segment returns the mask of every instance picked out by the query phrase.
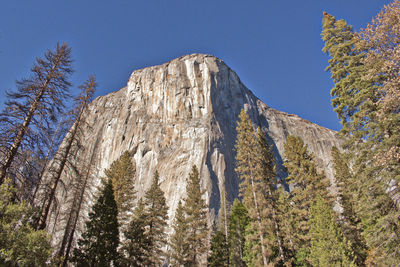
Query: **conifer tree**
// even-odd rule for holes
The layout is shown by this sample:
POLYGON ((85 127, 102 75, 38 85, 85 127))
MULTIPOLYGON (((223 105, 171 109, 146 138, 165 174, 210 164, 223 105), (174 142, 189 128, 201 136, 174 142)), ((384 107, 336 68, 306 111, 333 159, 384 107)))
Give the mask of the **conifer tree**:
POLYGON ((145 207, 142 199, 140 199, 135 209, 131 219, 127 228, 123 230, 124 236, 125 238, 123 242, 121 247, 121 251, 123 258, 119 265, 124 266, 128 266, 139 267, 146 266, 147 258, 151 249, 151 242, 147 232, 146 233, 147 220, 147 216, 145 211, 145 207))
POLYGON ((82 238, 78 240, 78 247, 74 251, 73 261, 79 266, 110 266, 118 261, 119 257, 117 252, 117 248, 119 244, 119 234, 117 217, 118 213, 117 206, 114 197, 112 182, 112 180, 104 181, 103 187, 100 192, 100 194, 89 215, 89 219, 86 223, 86 231, 82 234, 82 238))
POLYGON ((224 267, 229 266, 228 263, 228 257, 229 255, 228 250, 228 246, 225 234, 220 230, 216 230, 212 237, 211 242, 210 249, 211 253, 208 259, 208 266, 213 267, 224 267))
POLYGON ((368 72, 362 78, 375 81, 375 94, 377 98, 372 106, 368 98, 366 104, 372 119, 368 126, 364 140, 357 145, 354 153, 355 163, 355 174, 363 180, 359 214, 361 218, 363 227, 363 233, 368 246, 370 246, 368 260, 371 264, 372 257, 380 264, 395 265, 400 263, 400 257, 398 250, 400 227, 398 213, 400 209, 400 131, 399 68, 400 31, 398 26, 400 17, 400 4, 399 0, 395 0, 383 8, 379 14, 369 23, 367 27, 357 34, 356 50, 365 51, 363 63, 368 72))
MULTIPOLYGON (((59 259, 63 259, 62 267, 66 267, 69 261, 70 253, 72 247, 76 229, 78 224, 78 220, 80 216, 80 213, 85 201, 85 193, 91 179, 93 179, 92 174, 93 170, 92 166, 95 158, 97 154, 98 146, 97 140, 92 150, 88 153, 90 156, 88 164, 81 164, 77 165, 73 164, 70 165, 74 176, 72 198, 72 202, 68 211, 66 215, 67 217, 64 232, 59 251, 58 252, 59 259)), ((79 141, 79 137, 77 140, 79 141)))
POLYGON ((132 164, 131 157, 128 151, 125 151, 118 160, 114 161, 111 165, 109 169, 105 170, 105 173, 108 178, 112 180, 113 187, 114 191, 115 200, 117 204, 119 214, 118 219, 121 226, 129 219, 128 214, 130 211, 134 201, 135 197, 134 183, 135 171, 134 165, 132 164))
POLYGON ((294 235, 296 234, 297 230, 294 225, 295 219, 294 221, 291 202, 288 193, 284 190, 283 186, 280 186, 277 191, 278 196, 277 197, 277 222, 280 228, 280 237, 282 241, 283 251, 284 251, 285 259, 284 266, 292 266, 294 263, 295 252, 294 245, 294 235))
POLYGON ((187 241, 187 252, 188 250, 185 266, 202 266, 202 262, 204 255, 206 255, 208 248, 208 229, 207 216, 208 208, 203 197, 205 191, 201 189, 201 185, 199 173, 197 167, 193 165, 186 188, 187 196, 184 206, 184 210, 186 218, 187 232, 188 230, 187 241))
POLYGON ((329 184, 325 176, 317 171, 312 155, 308 153, 307 148, 300 137, 288 136, 288 137, 284 146, 286 160, 284 164, 288 172, 287 183, 293 185, 294 187, 291 193, 291 197, 290 201, 293 202, 292 217, 294 220, 293 225, 296 231, 293 235, 293 244, 296 251, 296 260, 298 264, 306 264, 310 246, 310 238, 309 231, 310 227, 309 222, 310 217, 309 212, 312 202, 318 196, 325 196, 326 199, 330 199, 327 195, 327 188, 329 184))
POLYGON ((342 233, 339 226, 337 224, 336 219, 330 204, 319 195, 310 207, 310 228, 311 244, 309 258, 309 262, 314 266, 357 266, 354 262, 354 257, 351 246, 342 233))
POLYGON ((245 206, 237 199, 235 199, 232 206, 232 209, 229 220, 229 253, 230 265, 240 267, 244 267, 247 265, 244 261, 245 231, 249 223, 250 219, 248 215, 248 212, 245 206))
POLYGON ((331 72, 331 77, 336 85, 331 89, 332 104, 343 126, 342 133, 358 133, 354 138, 359 138, 365 134, 364 131, 367 130, 372 114, 369 112, 376 99, 373 83, 370 79, 363 77, 367 70, 362 62, 362 60, 365 55, 354 49, 357 40, 353 31, 352 26, 348 25, 345 20, 338 20, 330 14, 324 13, 323 21, 322 40, 326 43, 322 51, 330 56, 329 65, 326 70, 331 72))
POLYGON ((269 257, 265 242, 265 235, 264 231, 265 227, 262 224, 261 210, 265 203, 261 203, 262 197, 255 181, 256 177, 257 164, 256 160, 258 155, 257 150, 258 145, 255 136, 255 131, 252 125, 248 114, 242 109, 239 115, 239 119, 237 127, 237 138, 235 148, 237 153, 236 158, 236 172, 238 173, 241 180, 240 187, 240 192, 243 197, 244 204, 249 211, 249 215, 251 219, 252 228, 254 229, 251 233, 256 234, 257 238, 252 237, 253 241, 259 240, 260 245, 254 247, 259 249, 259 253, 253 253, 262 256, 262 264, 266 267, 269 263, 269 257))
MULTIPOLYGON (((376 148, 376 164, 380 165, 383 169, 386 177, 390 180, 394 179, 398 184, 400 181, 400 123, 400 74, 400 58, 399 54, 400 44, 400 30, 398 26, 400 18, 400 0, 395 0, 383 8, 375 18, 357 36, 359 40, 357 43, 357 49, 367 51, 363 62, 368 70, 368 77, 380 78, 379 89, 379 103, 377 113, 377 126, 374 130, 374 136, 369 136, 369 138, 374 140, 374 144, 376 148)), ((400 198, 399 186, 397 186, 397 198, 400 198)), ((398 204, 398 209, 400 209, 400 204, 398 204)))
POLYGON ((338 195, 340 199, 340 203, 343 210, 341 216, 342 217, 341 221, 342 231, 346 238, 350 243, 355 256, 356 263, 360 266, 364 264, 366 256, 366 252, 367 248, 361 230, 361 220, 359 216, 356 212, 357 208, 357 201, 359 198, 360 181, 353 176, 348 165, 348 159, 346 159, 344 154, 341 154, 337 148, 333 146, 332 151, 333 167, 338 188, 338 195))
POLYGON ((174 232, 173 233, 170 240, 170 262, 172 266, 183 267, 188 259, 188 244, 187 240, 188 236, 188 229, 186 225, 186 220, 183 207, 181 201, 179 201, 173 225, 174 232))
MULTIPOLYGON (((79 96, 75 100, 75 106, 70 115, 71 122, 74 122, 66 137, 63 145, 55 155, 51 164, 47 171, 50 176, 43 186, 45 188, 41 194, 45 196, 42 201, 40 217, 37 227, 39 229, 45 229, 47 218, 52 204, 54 200, 56 191, 61 179, 61 176, 69 162, 68 160, 72 158, 74 148, 80 147, 79 137, 83 122, 83 115, 91 101, 92 101, 96 86, 95 76, 90 76, 88 80, 84 84, 80 86, 81 92, 79 96), (50 183, 50 187, 48 190, 46 183, 50 183)), ((37 187, 38 189, 41 185, 39 183, 37 187)), ((41 176, 39 182, 42 178, 41 176)))
POLYGON ((33 151, 41 148, 37 141, 41 131, 45 131, 49 130, 53 120, 57 119, 63 108, 65 99, 68 95, 68 89, 70 86, 69 77, 72 72, 71 65, 71 50, 67 44, 57 45, 55 51, 48 50, 45 54, 43 58, 38 58, 32 69, 31 77, 17 81, 17 91, 7 93, 8 100, 5 104, 5 110, 0 114, 1 136, 0 135, 2 160, 0 164, 0 184, 2 184, 6 176, 13 164, 20 151, 22 146, 33 151))
POLYGON ((248 264, 262 265, 266 266, 272 262, 277 260, 274 254, 276 247, 280 251, 279 255, 283 256, 279 240, 277 238, 277 226, 275 221, 274 192, 273 188, 276 183, 275 178, 275 167, 273 157, 271 152, 260 129, 256 132, 252 125, 249 117, 243 109, 240 114, 237 129, 237 138, 235 148, 237 152, 236 159, 236 171, 241 179, 240 188, 240 193, 243 197, 243 203, 247 207, 251 220, 247 234, 246 241, 248 242, 247 249, 248 256, 246 257, 248 264))
POLYGON ((152 183, 149 189, 146 193, 144 197, 144 201, 146 216, 146 234, 149 240, 150 244, 150 249, 148 252, 146 266, 158 266, 163 263, 165 256, 162 249, 167 243, 166 236, 166 231, 168 216, 168 208, 166 204, 166 200, 163 192, 160 187, 159 182, 159 176, 157 170, 154 175, 152 183))
POLYGON ((397 27, 400 14, 399 2, 395 1, 379 14, 368 27, 359 34, 353 34, 344 20, 337 21, 334 17, 328 14, 324 14, 322 37, 326 44, 324 50, 330 57, 328 70, 330 70, 335 84, 333 97, 337 104, 343 106, 337 112, 342 121, 343 128, 341 131, 346 137, 345 147, 351 149, 354 174, 358 188, 356 212, 361 221, 363 235, 368 247, 368 256, 366 260, 369 264, 379 263, 388 265, 400 262, 398 250, 400 227, 397 214, 400 206, 399 197, 399 173, 398 154, 399 141, 398 121, 399 113, 393 103, 398 102, 392 89, 399 86, 393 86, 398 78, 390 73, 397 73, 395 65, 397 54, 396 42, 391 41, 398 39, 400 35, 397 27), (334 68, 336 62, 344 62, 341 66, 334 68), (344 34, 351 37, 343 38, 344 34))
POLYGON ((260 173, 262 190, 264 194, 266 206, 263 211, 266 212, 266 218, 269 218, 271 225, 269 236, 273 236, 276 240, 276 244, 272 244, 272 246, 277 247, 279 256, 279 258, 274 261, 279 261, 282 263, 286 262, 287 260, 284 253, 283 242, 280 231, 280 227, 277 221, 277 205, 278 193, 275 188, 277 186, 276 173, 276 167, 275 160, 272 149, 272 146, 269 146, 264 135, 258 126, 256 133, 256 137, 258 145, 259 157, 260 157, 258 171, 260 173))

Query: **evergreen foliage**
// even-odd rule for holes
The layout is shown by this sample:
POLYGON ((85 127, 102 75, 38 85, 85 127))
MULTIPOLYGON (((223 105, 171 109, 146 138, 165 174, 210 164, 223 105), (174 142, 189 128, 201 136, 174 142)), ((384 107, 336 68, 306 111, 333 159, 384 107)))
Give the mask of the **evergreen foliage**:
POLYGON ((324 13, 323 24, 323 29, 321 35, 325 45, 322 51, 330 56, 329 65, 326 70, 331 72, 331 77, 335 83, 334 87, 331 91, 332 100, 332 104, 343 126, 342 133, 354 133, 357 131, 362 131, 367 130, 372 115, 369 111, 376 101, 374 86, 373 81, 364 79, 363 75, 366 71, 365 65, 361 63, 364 54, 354 50, 354 46, 357 41, 351 25, 347 24, 345 20, 338 20, 329 14, 324 13))
POLYGON ((239 199, 235 199, 233 203, 231 213, 229 219, 229 259, 232 266, 244 267, 247 265, 244 261, 245 232, 250 220, 247 209, 241 202, 239 199))
POLYGON ((226 238, 225 233, 220 230, 217 230, 212 237, 210 246, 211 254, 208 259, 208 266, 213 267, 225 267, 229 266, 228 263, 229 253, 228 248, 228 244, 226 238))
POLYGON ((150 253, 151 247, 151 242, 147 232, 146 233, 147 220, 147 216, 145 211, 145 207, 142 199, 140 199, 135 209, 131 219, 127 228, 123 230, 123 233, 125 238, 122 244, 121 249, 122 254, 123 258, 120 263, 121 266, 128 266, 139 267, 146 266, 147 261, 147 257, 150 253))
POLYGON ((313 200, 315 200, 317 196, 326 196, 328 193, 327 188, 329 184, 325 176, 317 171, 312 155, 307 152, 307 147, 300 137, 288 136, 287 140, 284 146, 286 160, 284 164, 287 169, 288 175, 286 179, 288 184, 293 185, 290 200, 293 204, 291 210, 293 222, 291 222, 295 231, 291 236, 293 236, 292 242, 296 253, 296 258, 297 264, 306 265, 310 246, 310 233, 309 235, 310 226, 309 221, 310 217, 309 210, 313 200))
POLYGON ((334 106, 342 106, 342 109, 335 109, 342 121, 343 128, 341 131, 346 137, 345 147, 350 149, 355 179, 345 184, 345 187, 356 185, 357 191, 352 192, 356 198, 354 207, 356 215, 361 221, 362 236, 365 240, 368 250, 367 264, 378 264, 392 265, 400 262, 398 250, 400 227, 398 216, 399 202, 394 200, 398 199, 400 195, 399 183, 400 179, 399 149, 400 145, 398 101, 398 86, 394 86, 398 80, 398 63, 398 54, 397 49, 400 32, 397 27, 400 16, 400 2, 397 0, 385 7, 366 29, 357 34, 352 33, 351 27, 343 20, 339 20, 328 14, 324 14, 322 36, 325 43, 324 50, 330 57, 328 70, 330 70, 335 83, 334 92, 334 106), (335 68, 338 62, 342 62, 340 67, 335 68), (349 36, 343 39, 343 35, 349 36))
POLYGON ((247 263, 262 266, 266 266, 274 261, 277 244, 277 239, 274 218, 274 213, 273 192, 271 189, 275 182, 275 171, 273 157, 264 139, 260 129, 256 132, 247 113, 243 109, 239 115, 239 120, 237 126, 237 138, 235 146, 236 152, 236 171, 241 179, 240 188, 240 193, 243 198, 243 202, 247 209, 251 218, 246 238, 247 246, 247 263))
POLYGON ((361 220, 356 212, 357 208, 357 199, 359 199, 360 194, 359 190, 360 186, 359 181, 353 176, 348 164, 348 156, 339 152, 337 148, 333 146, 332 150, 333 168, 335 173, 335 177, 338 188, 338 194, 341 206, 343 210, 341 216, 341 225, 343 233, 348 241, 350 242, 353 252, 354 252, 357 265, 362 266, 365 262, 367 248, 361 230, 361 220))
POLYGON ((89 215, 89 219, 86 223, 86 231, 82 234, 82 238, 78 240, 78 248, 74 249, 74 254, 72 260, 74 262, 79 266, 110 266, 114 263, 118 262, 119 256, 117 252, 117 248, 119 244, 119 233, 117 216, 118 214, 117 205, 115 201, 112 182, 110 179, 107 181, 103 181, 103 187, 100 191, 100 194, 89 215))
POLYGON ((205 191, 201 189, 201 185, 199 173, 197 167, 193 165, 186 188, 187 197, 184 204, 184 210, 186 218, 186 225, 188 233, 187 238, 187 258, 184 266, 202 266, 202 261, 208 250, 208 222, 207 218, 208 208, 204 199, 203 198, 205 191))
POLYGON ((32 218, 36 215, 34 210, 30 205, 23 201, 20 202, 16 201, 15 196, 16 190, 12 184, 10 179, 5 179, 4 183, 0 186, 0 266, 44 266, 46 263, 51 253, 51 246, 46 232, 42 230, 35 230, 31 224, 32 218))
POLYGON ((314 266, 356 266, 350 243, 346 239, 342 233, 331 208, 330 204, 319 195, 310 207, 310 229, 311 243, 310 252, 308 260, 314 266))
POLYGON ((114 161, 109 168, 110 169, 105 170, 105 173, 108 178, 112 180, 113 188, 114 192, 115 200, 117 204, 119 214, 118 219, 121 226, 127 221, 129 220, 129 213, 135 199, 134 181, 135 173, 135 168, 131 161, 131 157, 128 151, 125 151, 118 160, 114 161))
POLYGON ((284 266, 292 266, 294 263, 295 251, 293 239, 297 231, 294 225, 295 221, 293 217, 294 213, 292 212, 292 208, 290 196, 284 189, 281 185, 277 190, 277 199, 276 203, 277 207, 277 222, 280 228, 280 237, 282 241, 282 245, 285 257, 285 261, 283 263, 284 266))
POLYGON ((145 235, 147 235, 150 244, 150 248, 148 252, 146 266, 158 266, 162 264, 165 257, 162 248, 167 244, 166 235, 166 231, 168 216, 168 208, 166 204, 166 200, 163 192, 160 187, 159 182, 159 176, 157 170, 154 175, 152 183, 149 189, 146 193, 144 197, 144 203, 146 218, 146 230, 145 235))
POLYGON ((380 175, 390 180, 394 179, 397 183, 400 182, 400 122, 400 62, 400 30, 399 26, 400 14, 400 0, 395 0, 383 8, 375 18, 373 18, 366 28, 361 30, 357 35, 356 49, 360 51, 366 51, 363 62, 368 72, 363 78, 377 80, 377 94, 379 98, 377 105, 375 125, 370 130, 371 134, 367 137, 374 142, 375 163, 383 168, 380 175))
POLYGON ((179 201, 173 225, 174 232, 173 233, 170 240, 170 249, 171 247, 170 256, 170 262, 172 266, 180 267, 184 266, 188 257, 188 245, 187 241, 188 235, 188 229, 186 225, 186 220, 183 206, 181 201, 179 201))

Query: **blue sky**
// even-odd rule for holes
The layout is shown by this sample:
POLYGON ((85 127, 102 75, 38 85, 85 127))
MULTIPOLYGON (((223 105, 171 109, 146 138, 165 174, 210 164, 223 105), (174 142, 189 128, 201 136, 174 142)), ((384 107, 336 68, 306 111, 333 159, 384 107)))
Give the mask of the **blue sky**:
POLYGON ((335 114, 331 109, 329 92, 332 85, 329 73, 324 72, 328 58, 321 51, 323 44, 320 38, 322 11, 326 11, 339 18, 344 18, 357 29, 365 27, 384 5, 390 2, 386 0, 293 0, 289 1, 267 0, 250 1, 222 0, 116 0, 112 1, 100 0, 2 0, 0 7, 0 108, 3 108, 5 90, 14 89, 14 81, 27 75, 35 58, 41 56, 47 48, 54 48, 57 41, 67 42, 72 46, 75 72, 73 82, 76 87, 91 74, 95 74, 99 85, 97 95, 103 95, 125 86, 131 72, 137 69, 163 63, 185 54, 200 53, 212 54, 224 60, 239 76, 244 84, 268 105, 279 110, 295 114, 326 127, 337 130, 341 128, 335 114))

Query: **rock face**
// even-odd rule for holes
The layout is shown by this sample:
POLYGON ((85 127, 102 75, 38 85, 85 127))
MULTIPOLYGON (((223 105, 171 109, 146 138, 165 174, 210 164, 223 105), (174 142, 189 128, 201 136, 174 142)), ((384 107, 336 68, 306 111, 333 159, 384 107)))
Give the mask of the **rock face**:
MULTIPOLYGON (((185 197, 186 180, 193 164, 197 165, 201 175, 202 187, 207 190, 205 197, 210 207, 210 221, 219 212, 220 191, 224 189, 230 202, 238 195, 238 178, 234 171, 234 146, 236 135, 236 122, 241 109, 245 108, 255 125, 260 126, 275 149, 276 158, 279 168, 278 176, 283 179, 286 175, 282 169, 283 156, 283 145, 288 135, 300 136, 314 154, 320 168, 324 170, 328 177, 333 181, 330 159, 331 147, 340 145, 335 132, 312 123, 297 116, 274 110, 262 102, 243 85, 237 75, 221 60, 210 55, 195 54, 179 58, 162 65, 147 68, 133 72, 125 88, 102 97, 98 97, 90 106, 86 116, 87 125, 83 138, 86 152, 77 159, 93 167, 91 172, 92 182, 85 193, 94 194, 106 168, 126 150, 132 152, 136 169, 136 178, 135 185, 138 197, 142 197, 149 186, 154 172, 159 170, 161 187, 165 193, 169 210, 170 219, 173 218, 179 200, 185 197)), ((56 218, 57 209, 64 210, 70 193, 58 191, 58 208, 54 210, 48 224, 50 228, 58 220, 57 226, 52 230, 54 245, 58 243, 64 227, 62 220, 56 218)), ((86 218, 88 210, 87 205, 81 211, 81 222, 86 218)), ((68 184, 69 175, 66 171, 63 175, 64 183, 68 184)), ((81 223, 77 227, 78 233, 82 227, 81 223)))

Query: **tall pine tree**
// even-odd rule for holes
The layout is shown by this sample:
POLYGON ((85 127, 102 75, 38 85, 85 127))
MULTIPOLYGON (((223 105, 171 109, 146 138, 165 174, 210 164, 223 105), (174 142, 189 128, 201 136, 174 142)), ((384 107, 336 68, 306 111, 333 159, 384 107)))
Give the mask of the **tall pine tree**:
POLYGON ((283 186, 280 186, 277 191, 278 196, 277 197, 277 222, 280 228, 280 238, 282 241, 282 245, 285 257, 284 266, 292 266, 294 263, 295 252, 294 245, 295 234, 298 232, 294 225, 295 221, 293 217, 294 215, 292 211, 292 205, 289 194, 284 190, 283 186))
POLYGON ((313 201, 318 196, 324 196, 328 199, 327 195, 328 193, 327 188, 329 184, 325 176, 317 171, 312 155, 308 153, 306 146, 300 137, 288 136, 288 137, 284 146, 286 160, 284 164, 288 172, 287 183, 293 186, 290 201, 293 203, 292 214, 291 218, 295 221, 292 223, 296 231, 293 235, 293 243, 296 254, 296 258, 297 264, 306 265, 309 252, 311 238, 309 233, 310 227, 309 221, 310 217, 309 210, 313 201))
MULTIPOLYGON (((61 176, 67 166, 72 164, 70 160, 82 146, 78 137, 82 134, 82 125, 84 122, 83 113, 86 111, 87 107, 92 100, 96 85, 95 77, 91 76, 84 84, 80 86, 81 92, 79 96, 75 100, 75 104, 74 108, 70 113, 70 124, 74 123, 66 136, 63 144, 55 155, 50 165, 46 170, 48 175, 45 180, 43 185, 37 185, 34 198, 40 186, 43 187, 41 194, 44 196, 42 202, 40 216, 37 228, 42 229, 46 228, 46 223, 49 212, 55 198, 56 191, 61 180, 61 176), (50 184, 50 188, 48 188, 47 182, 50 184)), ((41 179, 37 182, 41 182, 42 177, 38 177, 41 179)), ((63 247, 66 244, 62 244, 63 247)))
POLYGON ((121 253, 123 257, 119 265, 124 266, 142 267, 147 266, 147 258, 150 253, 151 247, 151 242, 147 232, 146 233, 147 220, 147 216, 145 211, 145 207, 142 199, 140 199, 134 211, 128 226, 123 230, 124 238, 121 248, 121 253))
POLYGON ((235 199, 232 206, 232 210, 229 219, 229 253, 230 265, 240 267, 244 267, 247 265, 244 261, 245 232, 250 220, 247 209, 241 202, 239 199, 235 199))
MULTIPOLYGON (((42 143, 41 135, 43 131, 50 131, 54 121, 56 121, 64 108, 65 99, 69 96, 68 91, 71 84, 69 80, 72 72, 71 65, 71 48, 66 44, 57 44, 55 51, 48 50, 45 54, 43 58, 38 58, 31 70, 32 74, 29 78, 17 81, 17 90, 13 92, 8 92, 4 111, 0 113, 0 127, 1 125, 0 140, 1 144, 0 149, 1 158, 0 167, 0 186, 3 182, 7 173, 11 176, 15 176, 19 166, 15 164, 19 156, 23 154, 23 150, 37 151, 41 149, 42 143)), ((30 179, 33 177, 23 177, 23 179, 30 179)))
POLYGON ((108 178, 112 180, 113 188, 114 192, 115 200, 117 204, 119 214, 118 219, 121 226, 128 221, 129 217, 129 213, 135 199, 134 181, 135 173, 135 168, 131 161, 131 157, 128 151, 125 151, 118 160, 114 161, 109 168, 110 169, 105 170, 105 173, 108 178))
POLYGON ((225 267, 229 266, 228 263, 228 257, 229 257, 227 240, 226 239, 225 233, 220 230, 215 230, 211 239, 210 250, 211 254, 208 258, 208 266, 213 267, 225 267))
POLYGON ((205 191, 201 189, 201 183, 199 173, 197 167, 193 165, 186 188, 187 197, 184 204, 184 209, 188 234, 187 237, 187 259, 185 265, 190 266, 202 266, 206 254, 208 249, 208 225, 207 218, 208 208, 204 199, 203 198, 205 191))
POLYGON ((187 240, 188 236, 188 229, 186 225, 186 219, 183 206, 181 201, 179 201, 173 225, 174 232, 173 233, 170 240, 170 262, 172 266, 183 267, 188 259, 188 244, 187 240))
POLYGON ((236 158, 236 171, 241 179, 240 188, 240 194, 242 195, 244 204, 248 210, 251 219, 246 239, 247 245, 246 254, 246 260, 249 265, 262 265, 266 266, 273 262, 280 261, 283 256, 282 246, 277 234, 279 228, 275 220, 276 215, 274 193, 274 187, 276 183, 275 176, 275 164, 273 156, 260 129, 256 131, 252 125, 249 117, 243 109, 240 114, 237 129, 237 138, 235 148, 237 153, 236 158), (277 249, 280 256, 277 257, 276 252, 277 249))
POLYGON ((148 236, 150 244, 150 249, 148 252, 146 266, 158 266, 162 264, 165 258, 162 248, 167 244, 166 235, 166 231, 168 216, 168 208, 164 194, 160 187, 159 182, 159 176, 157 170, 154 175, 152 183, 149 189, 146 193, 144 197, 144 203, 146 215, 146 235, 148 236))
MULTIPOLYGON (((332 91, 333 103, 344 127, 341 131, 346 137, 345 144, 352 154, 354 175, 357 179, 358 191, 356 212, 361 220, 362 232, 368 247, 367 263, 392 264, 400 262, 400 257, 397 251, 400 233, 398 217, 399 201, 392 201, 399 198, 399 173, 397 152, 399 147, 398 120, 399 113, 392 104, 399 100, 388 100, 387 93, 393 89, 392 84, 397 78, 391 75, 398 68, 392 64, 396 57, 391 51, 397 44, 393 40, 400 39, 397 28, 399 15, 399 4, 397 0, 390 6, 385 8, 361 34, 354 34, 344 20, 339 20, 328 14, 324 13, 322 37, 325 42, 324 50, 330 57, 328 69, 331 73, 335 86, 332 91)), ((389 92, 389 99, 394 99, 393 95, 389 92)))
POLYGON ((104 181, 100 194, 89 215, 89 219, 86 223, 86 231, 82 234, 82 238, 78 240, 78 247, 74 251, 73 261, 79 266, 110 266, 116 263, 119 257, 117 252, 117 248, 119 244, 119 235, 117 215, 118 215, 117 205, 115 201, 112 183, 110 179, 108 181, 104 181))
POLYGON ((366 257, 366 253, 367 249, 364 238, 361 231, 361 220, 357 212, 357 201, 360 196, 360 180, 355 178, 349 167, 348 162, 349 155, 342 154, 336 147, 332 147, 332 151, 333 167, 338 188, 338 194, 342 208, 341 221, 342 230, 346 238, 350 243, 355 256, 356 263, 360 266, 364 264, 366 257))

